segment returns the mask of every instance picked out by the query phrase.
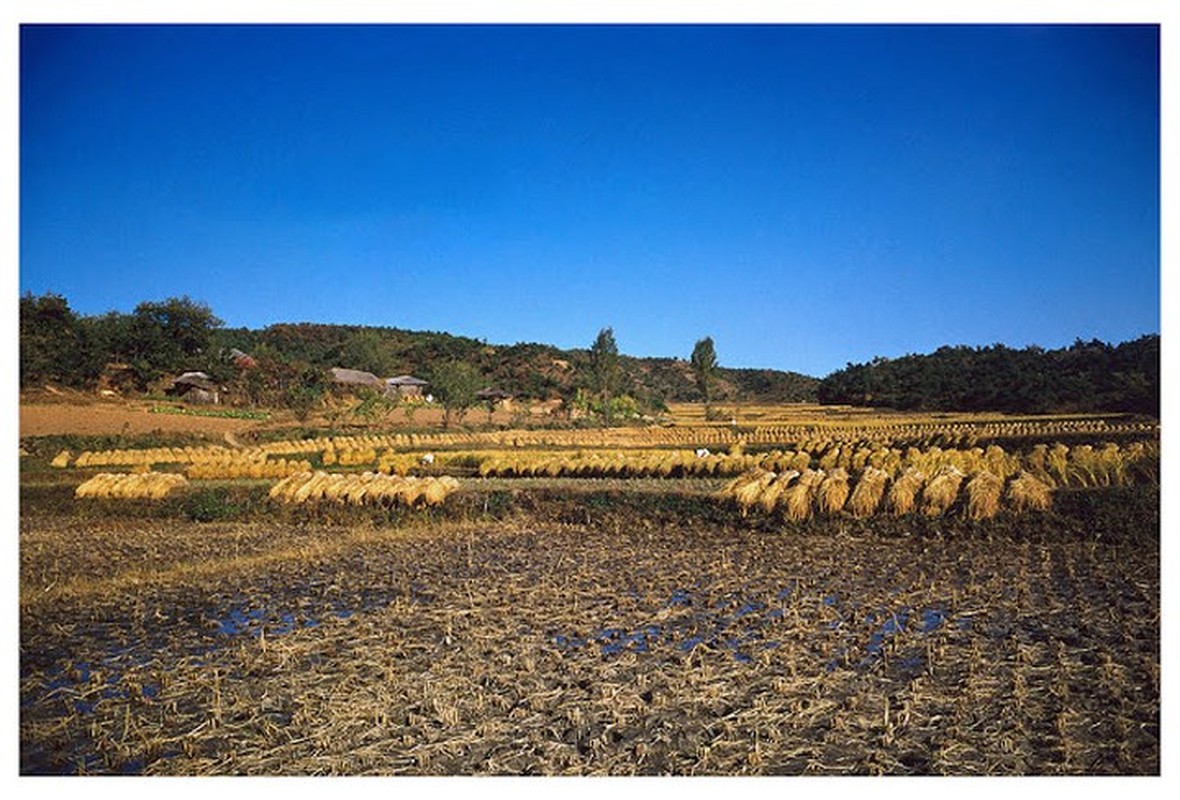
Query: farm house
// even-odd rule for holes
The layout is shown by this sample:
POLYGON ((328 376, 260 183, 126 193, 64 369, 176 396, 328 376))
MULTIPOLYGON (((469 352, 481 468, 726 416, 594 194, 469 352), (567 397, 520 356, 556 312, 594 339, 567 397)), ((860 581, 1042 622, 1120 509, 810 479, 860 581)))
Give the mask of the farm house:
POLYGON ((170 386, 165 389, 165 393, 179 398, 187 402, 205 404, 220 404, 220 387, 204 372, 194 371, 184 373, 173 380, 170 386))
POLYGON ((511 395, 500 389, 492 387, 488 387, 483 389, 476 393, 476 397, 490 408, 494 408, 499 407, 509 411, 511 407, 511 395))
POLYGON ((257 367, 257 361, 250 355, 236 348, 232 348, 229 355, 235 366, 239 369, 251 369, 257 367))
POLYGON ((332 381, 336 388, 346 391, 362 388, 370 388, 382 392, 385 388, 384 382, 374 374, 366 371, 335 367, 329 370, 332 381))
POLYGON ((411 397, 421 397, 423 392, 423 387, 427 386, 428 382, 410 375, 402 375, 390 378, 385 380, 389 393, 400 398, 411 397))

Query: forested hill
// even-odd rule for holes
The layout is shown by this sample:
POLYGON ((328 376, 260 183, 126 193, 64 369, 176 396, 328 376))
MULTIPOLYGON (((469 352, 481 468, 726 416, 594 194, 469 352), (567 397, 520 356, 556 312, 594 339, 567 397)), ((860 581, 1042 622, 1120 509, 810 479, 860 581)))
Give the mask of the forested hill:
POLYGON ((1086 342, 1078 340, 1070 347, 1054 350, 1031 347, 1017 350, 1000 345, 980 348, 946 346, 929 355, 909 355, 895 359, 878 358, 869 363, 853 364, 826 377, 819 386, 819 402, 878 406, 906 410, 983 410, 1016 412, 1125 411, 1159 416, 1160 400, 1160 335, 1149 335, 1114 346, 1097 340, 1086 342))
MULTIPOLYGON (((435 365, 449 361, 463 361, 475 367, 491 384, 514 396, 543 399, 570 396, 583 384, 591 369, 589 348, 564 350, 548 344, 493 345, 476 339, 437 332, 425 332, 386 328, 302 323, 273 325, 261 330, 225 329, 216 331, 217 340, 256 355, 278 355, 323 367, 344 366, 386 376, 408 373, 429 376, 435 365)), ((700 400, 692 370, 687 358, 643 358, 620 355, 621 389, 644 404, 657 405, 661 403, 700 400)), ((714 397, 719 401, 780 402, 815 402, 819 379, 800 374, 768 369, 740 369, 719 367, 714 397)))
MULTIPOLYGON (((301 323, 272 325, 262 329, 226 328, 207 305, 184 298, 142 303, 131 313, 112 312, 99 316, 77 315, 61 295, 24 295, 20 302, 20 382, 22 389, 51 384, 92 391, 102 380, 110 384, 110 364, 124 365, 117 376, 119 390, 148 391, 184 371, 200 370, 232 388, 231 395, 264 402, 279 401, 301 386, 313 386, 331 366, 369 371, 383 378, 408 373, 429 379, 440 366, 457 360, 475 367, 482 383, 516 396, 539 399, 570 398, 589 384, 590 348, 565 350, 546 344, 526 343, 502 346, 448 333, 409 331, 395 328, 301 323), (251 355, 257 364, 245 381, 230 354, 236 349, 251 355)), ((665 403, 701 399, 687 358, 639 358, 619 355, 619 390, 649 409, 665 403)), ((777 370, 733 369, 720 367, 712 396, 717 401, 787 402, 816 400, 817 378, 777 370)), ((685 355, 692 351, 693 342, 685 342, 685 355)))

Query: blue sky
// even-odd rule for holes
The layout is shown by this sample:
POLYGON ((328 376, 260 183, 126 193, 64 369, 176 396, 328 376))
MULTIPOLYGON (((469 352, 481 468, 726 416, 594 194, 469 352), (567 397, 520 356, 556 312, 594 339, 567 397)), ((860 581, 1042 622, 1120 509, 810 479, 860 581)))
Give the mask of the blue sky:
POLYGON ((20 291, 61 293, 80 314, 132 310, 138 302, 185 294, 205 302, 231 327, 310 321, 447 331, 503 344, 529 340, 583 348, 607 325, 628 355, 688 357, 696 338, 713 336, 722 365, 787 369, 822 376, 851 362, 934 350, 942 344, 1066 346, 1076 338, 1121 341, 1160 330, 1159 45, 1153 26, 368 26, 22 27, 20 65, 20 291))

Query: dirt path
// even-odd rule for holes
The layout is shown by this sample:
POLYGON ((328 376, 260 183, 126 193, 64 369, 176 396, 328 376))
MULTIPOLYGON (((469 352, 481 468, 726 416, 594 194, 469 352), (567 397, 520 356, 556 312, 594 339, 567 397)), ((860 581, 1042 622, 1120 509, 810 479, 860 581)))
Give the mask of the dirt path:
POLYGON ((141 434, 159 431, 166 433, 201 433, 218 436, 244 431, 257 425, 256 421, 235 419, 152 413, 145 408, 112 404, 75 405, 71 404, 21 404, 20 409, 20 433, 21 437, 60 434, 94 435, 141 434))

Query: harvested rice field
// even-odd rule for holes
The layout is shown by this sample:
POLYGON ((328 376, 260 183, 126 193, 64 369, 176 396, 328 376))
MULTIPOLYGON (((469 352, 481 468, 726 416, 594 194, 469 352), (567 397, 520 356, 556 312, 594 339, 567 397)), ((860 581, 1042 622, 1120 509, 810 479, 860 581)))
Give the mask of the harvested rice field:
POLYGON ((740 517, 697 484, 574 490, 557 481, 517 490, 467 485, 435 509, 334 512, 262 505, 247 518, 201 522, 123 501, 68 505, 73 486, 55 473, 61 485, 23 491, 20 527, 20 772, 30 774, 258 775, 1155 775, 1160 773, 1160 585, 1158 485, 1061 490, 1051 511, 974 521, 961 516, 832 516, 796 524, 765 516, 740 517))

